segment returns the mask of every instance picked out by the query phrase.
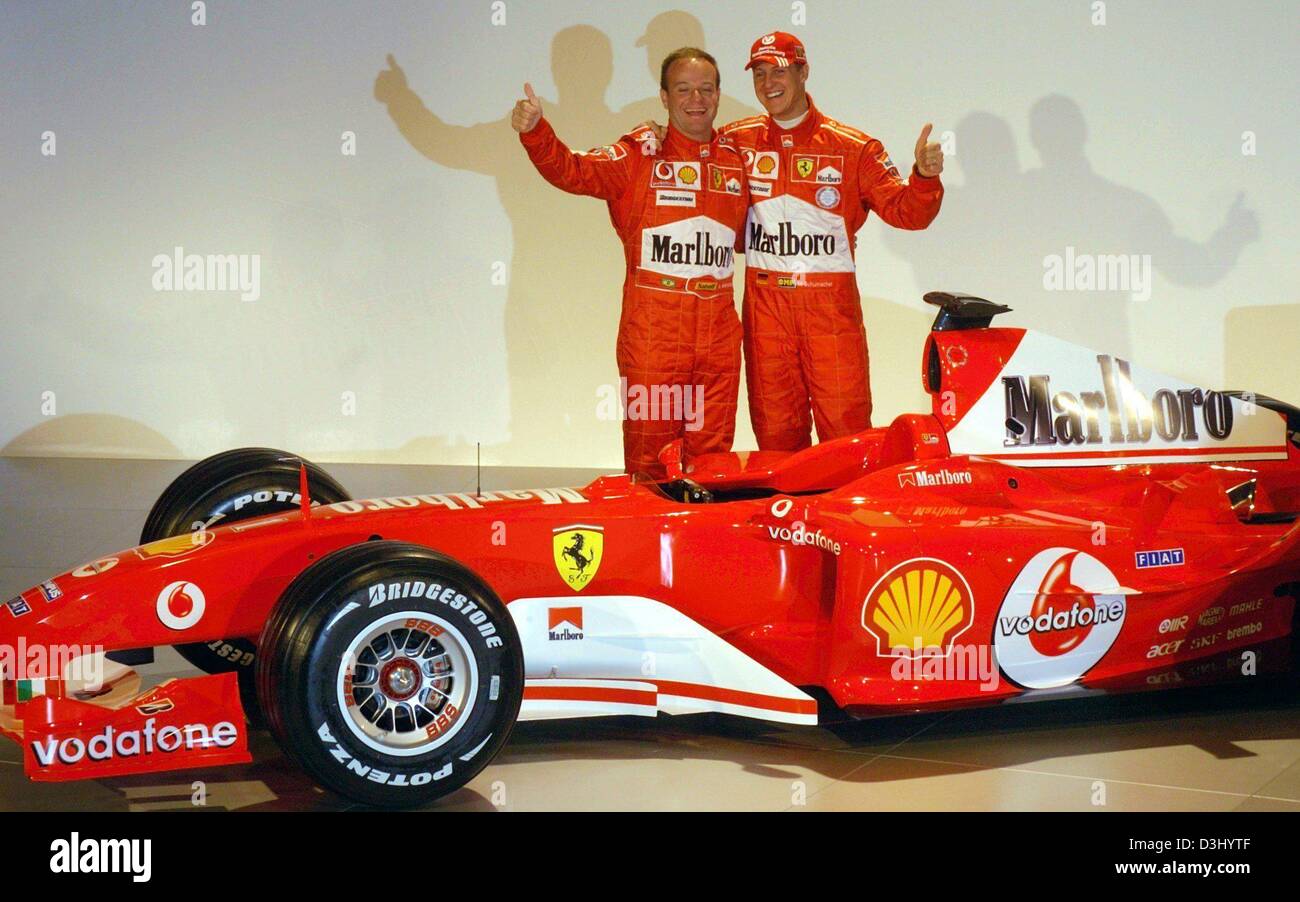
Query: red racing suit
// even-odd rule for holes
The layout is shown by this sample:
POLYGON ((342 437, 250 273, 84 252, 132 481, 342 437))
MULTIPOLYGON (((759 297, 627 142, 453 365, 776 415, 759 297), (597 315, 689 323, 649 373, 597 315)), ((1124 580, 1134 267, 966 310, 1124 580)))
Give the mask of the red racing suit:
POLYGON ((739 151, 716 137, 708 144, 693 142, 670 125, 666 139, 657 147, 651 129, 641 129, 608 146, 583 153, 571 153, 544 118, 532 130, 519 136, 532 162, 547 181, 566 192, 603 198, 624 248, 626 270, 616 356, 621 383, 625 469, 628 473, 664 477, 657 455, 671 441, 683 437, 686 457, 730 449, 734 435, 741 355, 741 327, 735 308, 732 280, 738 232, 743 226, 750 200, 739 151))
POLYGON ((944 190, 938 177, 925 178, 913 169, 909 182, 902 179, 879 141, 821 114, 809 96, 809 113, 798 126, 786 131, 765 115, 725 125, 718 131, 742 149, 752 201, 745 232, 746 280, 743 304, 745 362, 751 419, 760 450, 796 450, 809 446, 813 420, 821 442, 869 429, 871 409, 866 338, 855 270, 856 233, 872 210, 892 227, 923 230, 938 214, 944 190))

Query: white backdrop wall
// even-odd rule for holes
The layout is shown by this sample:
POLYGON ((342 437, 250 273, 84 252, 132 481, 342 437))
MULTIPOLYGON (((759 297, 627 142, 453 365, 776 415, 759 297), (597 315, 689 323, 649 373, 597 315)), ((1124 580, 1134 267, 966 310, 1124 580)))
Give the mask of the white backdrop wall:
MULTIPOLYGON (((598 416, 600 389, 617 382, 613 353, 622 265, 603 204, 553 191, 531 169, 504 117, 530 79, 562 136, 577 148, 607 142, 660 109, 652 67, 667 49, 701 41, 722 63, 725 121, 758 106, 742 69, 750 41, 773 27, 797 31, 810 49, 810 90, 825 112, 881 138, 904 169, 922 124, 950 133, 945 208, 927 233, 896 233, 870 220, 857 248, 878 422, 926 405, 918 380, 920 347, 931 316, 919 296, 928 289, 958 288, 1011 304, 1007 324, 1036 326, 1201 383, 1300 399, 1297 174, 1297 4, 1272 2, 1106 2, 1065 2, 641 2, 210 2, 200 26, 188 2, 3 4, 0 8, 0 290, 4 343, 0 361, 0 454, 198 457, 240 444, 273 444, 327 460, 470 463, 480 442, 485 464, 619 466, 619 423, 598 416), (1150 298, 1127 291, 1045 291, 1044 259, 1069 253, 1150 256, 1150 298), (260 283, 252 301, 231 290, 157 291, 155 257, 183 253, 257 255, 260 283)), ((743 400, 737 447, 753 447, 743 400)))

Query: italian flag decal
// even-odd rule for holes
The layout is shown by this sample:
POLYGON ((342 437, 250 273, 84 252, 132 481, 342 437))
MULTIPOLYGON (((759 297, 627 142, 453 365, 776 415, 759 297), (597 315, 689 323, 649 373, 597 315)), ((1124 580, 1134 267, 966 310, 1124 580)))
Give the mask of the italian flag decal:
POLYGON ((34 698, 46 694, 45 679, 31 679, 29 680, 5 680, 3 684, 3 705, 11 705, 29 701, 34 698))

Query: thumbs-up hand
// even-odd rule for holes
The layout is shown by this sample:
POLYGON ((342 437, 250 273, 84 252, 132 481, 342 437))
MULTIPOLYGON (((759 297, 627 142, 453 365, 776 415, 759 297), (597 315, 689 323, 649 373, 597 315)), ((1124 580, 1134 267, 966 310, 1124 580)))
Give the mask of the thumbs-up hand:
POLYGON ((921 175, 927 177, 934 177, 940 174, 943 169, 944 154, 939 143, 928 141, 933 127, 931 123, 927 123, 923 128, 916 143, 914 152, 916 168, 921 175))
POLYGON ((397 96, 408 90, 408 84, 404 71, 396 62, 392 54, 387 55, 388 69, 381 70, 376 79, 374 86, 374 95, 376 99, 385 104, 391 103, 397 96))
POLYGON ((517 101, 511 115, 511 125, 517 132, 524 133, 531 131, 542 118, 542 111, 541 104, 530 83, 524 83, 525 99, 517 101))

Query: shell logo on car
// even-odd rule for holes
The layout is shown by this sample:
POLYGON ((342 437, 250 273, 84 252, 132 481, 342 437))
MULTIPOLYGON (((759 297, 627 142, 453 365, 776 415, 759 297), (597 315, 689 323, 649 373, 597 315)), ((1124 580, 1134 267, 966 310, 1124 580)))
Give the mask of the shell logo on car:
POLYGON ((146 560, 159 557, 179 557, 192 552, 209 544, 214 540, 215 536, 210 530, 202 529, 149 543, 136 548, 135 552, 141 559, 146 560))
POLYGON ((577 524, 553 530, 553 554, 555 566, 567 585, 575 591, 580 591, 588 585, 599 569, 603 554, 603 528, 598 526, 577 524))
POLYGON ((868 594, 862 610, 861 625, 877 638, 877 655, 885 657, 918 657, 924 655, 944 655, 951 651, 954 640, 972 624, 974 607, 972 593, 965 578, 952 566, 936 559, 916 558, 897 565, 880 578, 868 594))
POLYGON ((1121 631, 1126 614, 1126 591, 1106 565, 1085 552, 1063 547, 1043 549, 1026 563, 1006 594, 994 624, 994 645, 1000 669, 1011 680, 1024 688, 1054 688, 1076 682, 1103 658, 1121 631))

